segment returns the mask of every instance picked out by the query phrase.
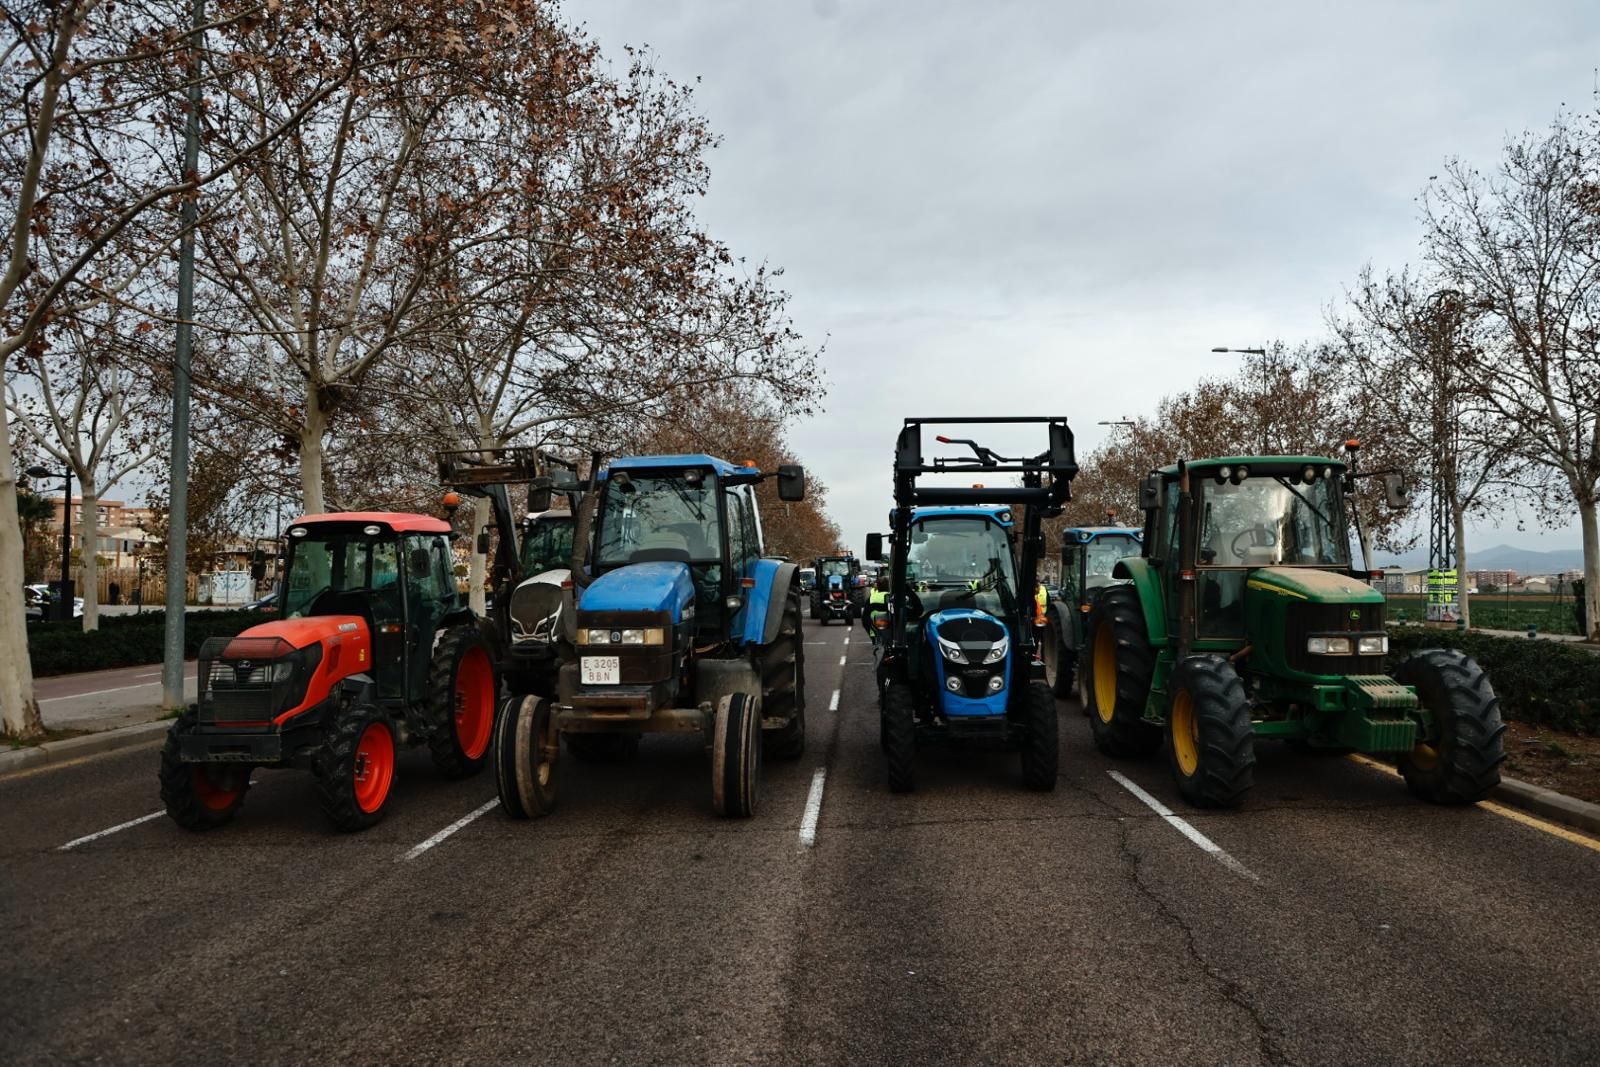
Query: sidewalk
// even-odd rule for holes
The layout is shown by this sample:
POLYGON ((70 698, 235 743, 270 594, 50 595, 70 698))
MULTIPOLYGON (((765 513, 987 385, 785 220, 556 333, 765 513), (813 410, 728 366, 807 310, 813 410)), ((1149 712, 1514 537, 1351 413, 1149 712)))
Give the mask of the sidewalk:
MULTIPOLYGON (((34 684, 43 722, 47 729, 71 729, 97 732, 161 718, 169 710, 162 705, 161 666, 152 664, 119 669, 39 678, 34 684)), ((196 663, 190 660, 185 666, 185 703, 196 699, 196 663)))

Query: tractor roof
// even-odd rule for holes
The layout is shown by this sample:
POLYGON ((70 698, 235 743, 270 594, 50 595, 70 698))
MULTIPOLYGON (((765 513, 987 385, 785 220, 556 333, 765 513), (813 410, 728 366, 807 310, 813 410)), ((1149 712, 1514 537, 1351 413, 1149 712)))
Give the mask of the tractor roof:
POLYGON ((1003 505, 977 505, 975 506, 936 506, 913 508, 911 522, 916 523, 926 519, 952 517, 983 518, 1009 528, 1013 523, 1012 507, 1003 505))
MULTIPOLYGON (((1307 465, 1334 466, 1342 471, 1347 465, 1344 460, 1322 456, 1273 455, 1269 456, 1237 456, 1200 459, 1186 461, 1190 471, 1209 471, 1221 466, 1243 466, 1276 470, 1303 467, 1307 465)), ((1177 464, 1160 468, 1159 473, 1166 478, 1176 478, 1178 471, 1177 464)))
POLYGON ((302 516, 292 521, 289 527, 331 524, 375 524, 385 526, 394 532, 450 533, 452 528, 449 523, 439 518, 418 514, 390 512, 337 512, 302 516))
POLYGON ((622 457, 611 461, 600 475, 600 480, 605 480, 611 471, 628 470, 707 468, 719 476, 726 476, 737 473, 752 473, 752 468, 738 466, 707 454, 669 454, 665 455, 622 457))
POLYGON ((1084 527, 1065 527, 1062 532, 1064 536, 1070 535, 1080 542, 1091 541, 1104 536, 1131 536, 1137 538, 1142 538, 1143 529, 1105 526, 1086 526, 1084 527))

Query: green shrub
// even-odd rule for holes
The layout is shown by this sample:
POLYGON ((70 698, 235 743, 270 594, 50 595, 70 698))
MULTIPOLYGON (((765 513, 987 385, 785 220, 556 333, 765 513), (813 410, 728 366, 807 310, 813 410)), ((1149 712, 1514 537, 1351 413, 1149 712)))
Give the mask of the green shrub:
POLYGON ((1453 648, 1465 652, 1482 666, 1500 700, 1504 718, 1586 734, 1600 735, 1600 654, 1562 642, 1508 637, 1417 626, 1391 627, 1389 668, 1391 672, 1408 656, 1425 648, 1453 648))
MULTIPOLYGON (((159 663, 163 660, 166 615, 162 612, 102 617, 98 631, 83 632, 80 623, 31 624, 28 631, 30 657, 36 677, 159 663)), ((232 636, 249 627, 278 617, 258 612, 241 610, 192 612, 185 614, 185 658, 194 657, 207 637, 232 636)))

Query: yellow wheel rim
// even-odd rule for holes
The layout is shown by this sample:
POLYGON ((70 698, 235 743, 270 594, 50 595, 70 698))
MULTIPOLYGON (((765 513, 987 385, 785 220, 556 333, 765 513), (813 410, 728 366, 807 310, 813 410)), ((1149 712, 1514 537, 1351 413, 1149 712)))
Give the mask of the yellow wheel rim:
POLYGON ((1420 770, 1431 770, 1437 765, 1439 758, 1439 752, 1432 744, 1420 740, 1414 747, 1411 753, 1411 763, 1420 770))
POLYGON ((1111 624, 1101 624, 1096 633, 1093 656, 1093 681, 1095 710, 1102 723, 1108 724, 1112 722, 1116 701, 1117 677, 1116 646, 1111 624))
POLYGON ((1191 694, 1183 689, 1174 696, 1170 713, 1169 725, 1174 753, 1181 773, 1186 777, 1192 776, 1198 768, 1200 747, 1199 740, 1198 718, 1195 714, 1191 694))

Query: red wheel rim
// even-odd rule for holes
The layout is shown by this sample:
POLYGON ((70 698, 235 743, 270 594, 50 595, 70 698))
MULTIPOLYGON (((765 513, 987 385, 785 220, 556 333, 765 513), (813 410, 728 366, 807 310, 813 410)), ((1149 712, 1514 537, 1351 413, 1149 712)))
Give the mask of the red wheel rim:
MULTIPOLYGON (((193 769, 193 787, 196 795, 204 807, 213 811, 223 811, 233 805, 242 790, 236 783, 231 788, 218 785, 213 779, 209 768, 196 765, 193 769)), ((222 772, 225 780, 237 780, 233 777, 239 772, 235 769, 231 775, 226 771, 222 772)))
POLYGON ((459 747, 466 759, 480 758, 488 748, 492 731, 495 692, 493 674, 488 656, 482 648, 473 648, 466 653, 457 667, 454 697, 454 726, 459 747))
POLYGON ((384 803, 394 776, 395 751, 393 737, 387 725, 381 722, 373 722, 365 728, 357 745, 353 778, 355 800, 362 811, 368 813, 375 812, 384 803))

